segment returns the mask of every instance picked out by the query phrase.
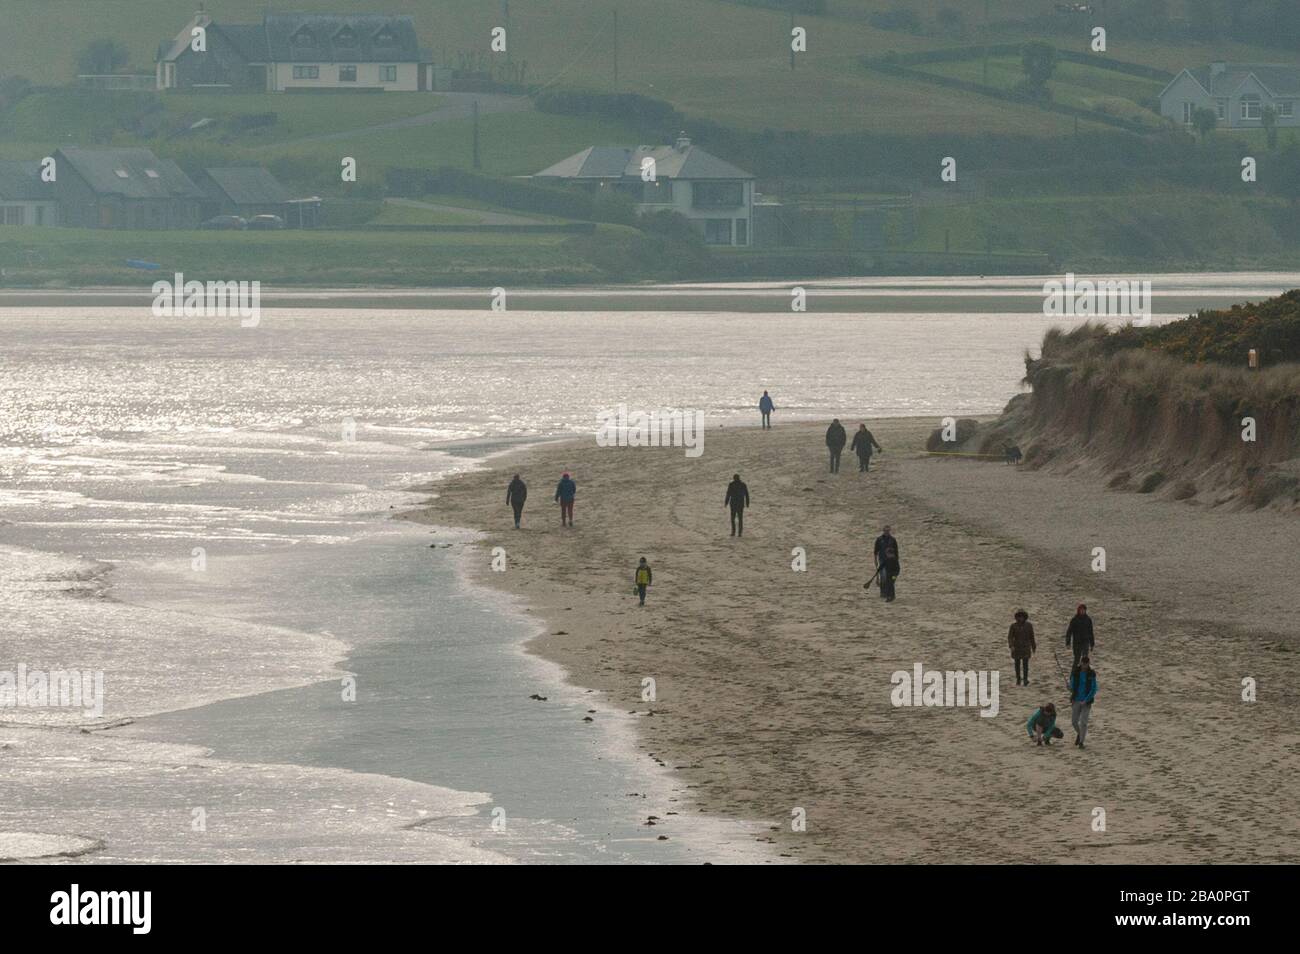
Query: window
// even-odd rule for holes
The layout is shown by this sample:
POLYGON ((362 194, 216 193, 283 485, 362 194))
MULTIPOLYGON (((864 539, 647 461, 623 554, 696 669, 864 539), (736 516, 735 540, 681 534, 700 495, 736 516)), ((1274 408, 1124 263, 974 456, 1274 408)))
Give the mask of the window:
POLYGON ((1247 94, 1241 98, 1240 113, 1241 119, 1246 120, 1259 120, 1262 116, 1262 109, 1260 97, 1253 94, 1247 94))
POLYGON ((732 241, 732 219, 707 219, 705 223, 704 239, 706 244, 713 245, 730 245, 732 241))
POLYGON ((122 168, 115 168, 114 173, 118 178, 125 179, 129 178, 129 174, 127 170, 122 168))
POLYGON ((375 35, 375 43, 379 46, 392 46, 396 44, 396 39, 393 33, 385 27, 375 35))
POLYGON ((1227 99, 1218 99, 1216 103, 1216 116, 1219 121, 1225 121, 1228 119, 1227 110, 1227 99))
POLYGON ((641 202, 648 204, 670 204, 673 200, 673 184, 671 180, 658 180, 653 182, 642 182, 642 189, 641 202))
POLYGON ((293 79, 319 79, 319 66, 294 65, 293 70, 293 79))
POLYGON ((1283 101, 1279 101, 1277 105, 1277 113, 1280 118, 1291 118, 1294 114, 1294 101, 1287 100, 1283 101))
POLYGON ((698 182, 694 183, 694 206, 698 208, 733 208, 744 204, 744 184, 740 182, 698 182))
POLYGON ((397 81, 397 65, 383 65, 379 67, 379 78, 381 82, 385 82, 392 83, 397 81))
POLYGON ((339 66, 339 82, 355 82, 357 79, 357 68, 355 65, 339 66))
POLYGON ((24 209, 22 206, 3 206, 3 225, 21 225, 25 224, 24 209))
POLYGON ((147 168, 145 171, 146 177, 153 179, 158 179, 160 178, 159 174, 156 170, 147 168))
POLYGON ((311 32, 306 27, 302 27, 290 37, 290 41, 291 45, 303 47, 310 47, 315 45, 315 39, 311 32))
POLYGON ((344 47, 354 47, 357 43, 356 35, 352 29, 348 27, 343 27, 335 34, 334 41, 337 45, 344 47))
POLYGON ((1195 108, 1194 104, 1190 102, 1183 102, 1183 123, 1187 125, 1191 125, 1193 121, 1193 116, 1195 108))
POLYGON ((748 220, 744 219, 735 219, 735 243, 740 246, 748 246, 748 238, 747 234, 748 220))

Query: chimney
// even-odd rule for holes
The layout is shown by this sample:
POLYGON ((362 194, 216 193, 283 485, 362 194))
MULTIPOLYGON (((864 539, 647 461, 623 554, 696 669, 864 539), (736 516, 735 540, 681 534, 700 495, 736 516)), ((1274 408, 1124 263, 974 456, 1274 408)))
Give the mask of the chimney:
POLYGON ((676 140, 675 145, 676 151, 684 153, 691 145, 691 141, 689 137, 687 137, 684 131, 678 133, 679 134, 676 140))
POLYGON ((1210 64, 1210 72, 1211 80, 1223 73, 1227 71, 1227 63, 1223 61, 1217 61, 1210 64))

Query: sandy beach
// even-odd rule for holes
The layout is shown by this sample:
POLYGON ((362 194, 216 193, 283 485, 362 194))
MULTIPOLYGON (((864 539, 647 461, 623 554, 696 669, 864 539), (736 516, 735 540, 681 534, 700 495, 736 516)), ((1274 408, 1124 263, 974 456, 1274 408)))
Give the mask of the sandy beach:
POLYGON ((699 459, 676 448, 601 448, 589 439, 529 447, 495 458, 487 469, 436 484, 434 498, 410 519, 484 531, 469 555, 479 581, 516 593, 547 628, 528 648, 564 666, 572 681, 635 716, 644 755, 679 772, 698 809, 762 824, 778 854, 806 862, 1045 863, 1296 862, 1300 820, 1281 800, 1276 782, 1300 770, 1296 685, 1300 685, 1300 613, 1290 600, 1297 577, 1300 529, 1269 514, 1223 514, 1094 487, 1085 479, 1018 470, 995 462, 928 457, 920 451, 935 420, 880 420, 870 425, 885 451, 863 475, 847 452, 839 474, 828 474, 822 424, 709 430, 699 459), (923 669, 1000 671, 998 715, 984 718, 977 707, 894 707, 891 673, 923 669), (1074 749, 1057 660, 1068 670, 1064 625, 1081 600, 1096 620, 1099 690, 1086 751, 1074 749), (903 561, 897 601, 888 605, 861 585, 872 574, 870 545, 884 522, 894 526, 903 561), (1030 687, 1016 687, 1005 636, 1013 611, 1026 608, 1039 634, 1030 687), (1034 748, 1024 729, 1029 713, 1047 699, 1057 704, 1067 738, 1050 749, 1034 748), (753 496, 743 538, 730 538, 723 493, 737 471, 753 496), (562 530, 552 494, 564 469, 579 482, 575 528, 562 530), (516 470, 530 483, 523 530, 513 531, 504 488, 516 470), (654 580, 644 609, 633 594, 633 570, 640 555, 653 566, 654 580), (1091 570, 1095 546, 1107 548, 1107 571, 1091 570), (1243 702, 1242 679, 1255 679, 1259 701, 1243 702), (505 548, 505 573, 490 568, 494 547, 505 548), (806 550, 806 572, 791 569, 796 547, 806 550), (654 679, 655 701, 642 700, 646 678, 654 679))

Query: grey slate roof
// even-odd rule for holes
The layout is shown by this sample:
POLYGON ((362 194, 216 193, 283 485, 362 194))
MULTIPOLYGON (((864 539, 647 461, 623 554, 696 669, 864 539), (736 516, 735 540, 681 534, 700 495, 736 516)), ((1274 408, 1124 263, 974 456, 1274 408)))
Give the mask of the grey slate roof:
POLYGON ((1230 95, 1252 74, 1269 90, 1276 95, 1300 95, 1300 67, 1274 64, 1257 64, 1225 63, 1226 69, 1211 77, 1212 70, 1209 65, 1187 70, 1212 95, 1230 95))
POLYGON ((40 163, 34 162, 0 160, 0 200, 23 201, 55 201, 53 183, 40 181, 40 163))
POLYGON ((267 169, 260 167, 230 167, 205 169, 204 188, 213 199, 227 199, 236 205, 261 205, 282 204, 292 201, 292 195, 267 169))
POLYGON ((643 158, 654 157, 656 177, 670 179, 720 179, 724 180, 753 179, 753 175, 717 157, 695 145, 687 145, 683 150, 671 145, 660 146, 614 147, 591 147, 535 174, 536 178, 591 179, 616 179, 626 177, 640 177, 643 158))
POLYGON ((55 157, 61 167, 65 161, 87 182, 92 190, 101 195, 113 194, 132 199, 163 198, 204 198, 204 194, 195 184, 173 161, 157 157, 151 150, 140 148, 118 148, 88 149, 69 147, 56 151, 55 157))
POLYGON ((173 40, 159 44, 160 60, 173 60, 189 47, 190 28, 196 23, 224 35, 249 63, 370 63, 431 62, 430 54, 419 46, 413 18, 405 15, 346 15, 303 13, 268 13, 258 24, 225 24, 214 22, 207 14, 200 14, 173 40), (392 43, 380 43, 381 33, 392 37, 392 43), (310 43, 294 42, 295 38, 310 39, 310 43))
POLYGON ((420 62, 420 50, 413 20, 411 16, 310 14, 304 13, 266 14, 263 24, 270 58, 274 62, 420 62), (293 41, 295 37, 312 39, 310 45, 293 41), (385 32, 392 40, 386 44, 379 42, 385 32))

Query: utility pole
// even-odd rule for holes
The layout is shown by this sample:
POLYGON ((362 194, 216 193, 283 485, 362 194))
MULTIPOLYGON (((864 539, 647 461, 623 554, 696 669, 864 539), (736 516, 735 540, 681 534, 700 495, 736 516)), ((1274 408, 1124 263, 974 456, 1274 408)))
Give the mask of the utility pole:
POLYGON ((473 167, 476 171, 481 168, 480 153, 479 122, 479 105, 477 99, 473 103, 473 140, 472 144, 473 160, 473 167))
POLYGON ((986 87, 989 82, 989 45, 990 17, 990 0, 985 0, 984 7, 984 39, 983 62, 983 83, 986 87))

